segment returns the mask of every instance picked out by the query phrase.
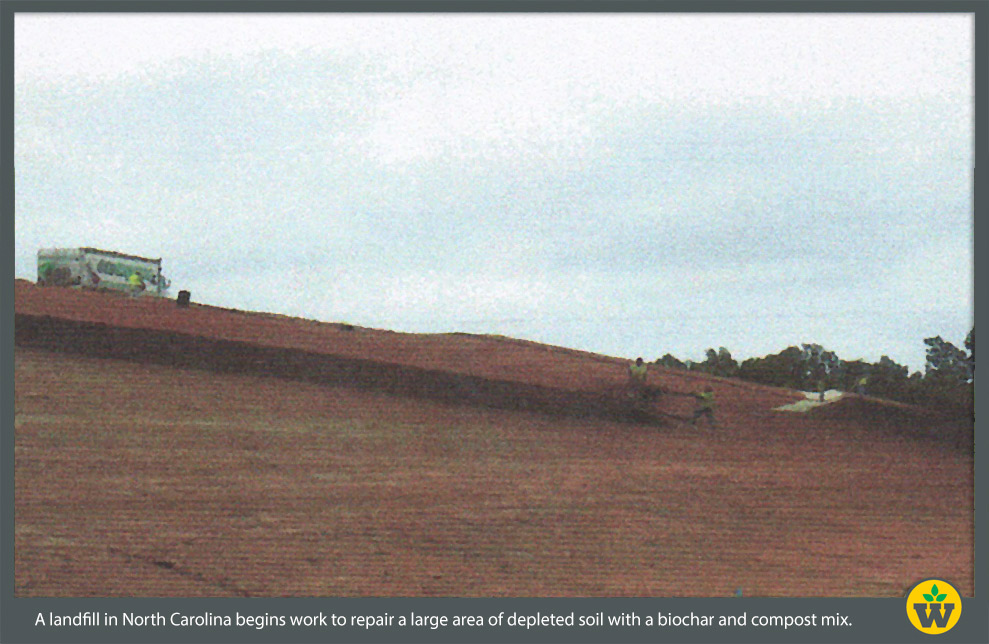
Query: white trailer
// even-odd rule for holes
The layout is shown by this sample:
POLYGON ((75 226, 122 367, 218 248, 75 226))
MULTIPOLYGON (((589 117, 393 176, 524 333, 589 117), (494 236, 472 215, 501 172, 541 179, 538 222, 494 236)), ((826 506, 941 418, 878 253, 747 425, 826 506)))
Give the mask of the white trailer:
POLYGON ((145 285, 144 293, 163 297, 171 284, 161 272, 161 258, 153 259, 90 248, 72 248, 68 249, 42 249, 38 251, 38 285, 45 285, 134 292, 136 287, 130 282, 132 274, 139 276, 145 285))

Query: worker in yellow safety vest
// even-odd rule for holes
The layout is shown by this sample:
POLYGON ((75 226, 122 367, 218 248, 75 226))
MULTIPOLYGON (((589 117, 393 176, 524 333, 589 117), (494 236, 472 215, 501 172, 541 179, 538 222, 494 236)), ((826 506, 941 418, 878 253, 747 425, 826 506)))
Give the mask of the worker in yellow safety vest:
POLYGON ((645 385, 647 378, 648 368, 641 357, 638 357, 634 363, 629 363, 628 368, 630 382, 645 385))
POLYGON ((640 356, 634 363, 629 363, 628 368, 629 384, 632 394, 630 395, 637 395, 641 397, 645 396, 648 371, 648 367, 640 356))
POLYGON ((692 394, 698 401, 691 420, 691 424, 695 424, 702 416, 707 418, 713 428, 716 423, 714 416, 714 397, 713 388, 708 384, 702 392, 692 394))

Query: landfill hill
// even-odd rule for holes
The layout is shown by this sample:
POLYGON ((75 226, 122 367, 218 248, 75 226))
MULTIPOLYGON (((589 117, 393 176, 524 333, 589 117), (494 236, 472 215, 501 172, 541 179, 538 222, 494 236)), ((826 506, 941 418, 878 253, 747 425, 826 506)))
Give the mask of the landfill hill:
POLYGON ((660 396, 643 405, 626 398, 626 360, 502 337, 461 334, 409 334, 200 305, 179 308, 173 300, 43 287, 15 281, 15 593, 20 596, 606 596, 731 595, 834 596, 900 596, 912 583, 935 575, 952 581, 964 595, 973 588, 973 482, 970 431, 922 410, 852 395, 803 414, 775 410, 805 398, 800 392, 651 366, 648 385, 660 396), (695 403, 688 394, 708 385, 715 391, 717 427, 684 423, 695 403), (933 533, 940 535, 937 553, 925 545, 933 533), (912 493, 935 485, 937 498, 912 493))

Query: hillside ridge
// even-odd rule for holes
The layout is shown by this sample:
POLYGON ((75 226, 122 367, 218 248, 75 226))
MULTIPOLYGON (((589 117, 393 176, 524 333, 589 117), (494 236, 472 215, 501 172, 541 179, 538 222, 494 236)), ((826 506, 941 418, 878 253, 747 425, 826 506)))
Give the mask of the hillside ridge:
MULTIPOLYGON (((340 386, 351 385, 403 395, 460 403, 582 417, 595 416, 621 421, 661 423, 688 417, 693 404, 687 395, 707 385, 714 388, 719 408, 730 414, 766 418, 778 413, 772 409, 803 399, 801 392, 748 382, 650 365, 649 386, 653 391, 667 393, 659 404, 631 406, 626 397, 626 359, 504 336, 457 332, 420 334, 391 331, 262 312, 245 311, 202 304, 178 307, 174 300, 39 286, 25 280, 15 280, 15 344, 22 346, 231 372, 238 370, 340 386)), ((855 394, 849 394, 824 415, 833 419, 869 409, 865 417, 874 418, 878 408, 895 407, 898 419, 927 413, 873 398, 865 407, 855 394)), ((817 408, 805 416, 820 416, 825 410, 817 408)))

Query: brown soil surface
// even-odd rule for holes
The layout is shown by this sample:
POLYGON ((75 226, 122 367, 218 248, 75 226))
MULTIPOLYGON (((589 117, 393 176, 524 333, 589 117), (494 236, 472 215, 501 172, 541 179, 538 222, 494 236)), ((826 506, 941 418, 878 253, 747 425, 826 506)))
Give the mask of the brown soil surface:
POLYGON ((728 596, 741 586, 747 596, 899 596, 921 578, 944 577, 970 597, 973 586, 973 461, 969 425, 960 429, 908 407, 853 397, 803 415, 771 411, 802 396, 796 392, 652 368, 649 385, 677 393, 711 383, 717 396, 718 426, 693 428, 670 417, 690 413, 691 399, 667 394, 631 414, 623 396, 625 360, 519 341, 485 336, 403 334, 199 306, 181 309, 172 301, 46 288, 18 280, 15 293, 15 593, 23 596, 728 596))

